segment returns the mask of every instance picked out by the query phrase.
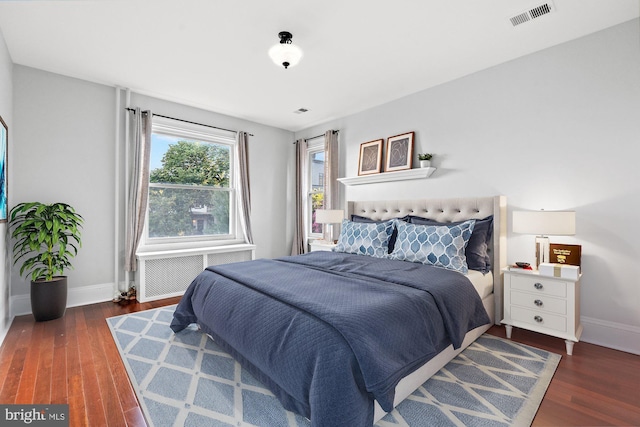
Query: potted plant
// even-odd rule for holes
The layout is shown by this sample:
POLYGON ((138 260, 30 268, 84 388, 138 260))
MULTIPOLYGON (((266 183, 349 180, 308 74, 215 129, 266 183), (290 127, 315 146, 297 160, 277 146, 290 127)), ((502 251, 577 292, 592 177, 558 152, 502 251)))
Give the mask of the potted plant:
POLYGON ((17 240, 13 246, 14 264, 24 257, 19 274, 31 278, 31 308, 36 321, 52 320, 63 316, 66 310, 67 296, 67 277, 63 275, 65 269, 72 268, 70 259, 76 255, 81 244, 81 235, 79 230, 84 220, 71 206, 63 203, 44 204, 39 202, 31 202, 17 204, 10 212, 10 225, 13 229, 11 237, 17 240))
POLYGON ((433 154, 429 153, 422 153, 418 154, 419 159, 421 168, 425 168, 430 167, 431 163, 432 162, 430 162, 433 156, 433 154))

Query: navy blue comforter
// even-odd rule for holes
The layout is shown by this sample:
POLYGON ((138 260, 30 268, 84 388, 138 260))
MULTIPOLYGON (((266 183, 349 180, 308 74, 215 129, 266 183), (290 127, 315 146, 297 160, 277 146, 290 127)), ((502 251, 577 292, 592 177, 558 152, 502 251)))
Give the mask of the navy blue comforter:
POLYGON ((266 259, 209 267, 193 281, 178 305, 171 326, 176 333, 192 323, 197 323, 275 394, 286 408, 310 418, 313 426, 370 426, 373 422, 373 399, 377 399, 385 411, 392 410, 395 387, 400 380, 451 344, 458 349, 468 331, 489 322, 489 318, 476 291, 466 277, 459 273, 426 265, 332 252, 313 252, 309 254, 272 260, 266 259))

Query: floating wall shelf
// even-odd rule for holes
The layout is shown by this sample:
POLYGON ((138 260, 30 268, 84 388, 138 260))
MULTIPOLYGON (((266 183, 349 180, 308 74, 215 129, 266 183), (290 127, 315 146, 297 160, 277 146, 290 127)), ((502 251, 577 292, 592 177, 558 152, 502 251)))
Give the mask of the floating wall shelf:
POLYGON ((348 186, 357 185, 405 180, 422 179, 430 177, 437 169, 433 167, 426 168, 418 168, 401 171, 387 172, 376 174, 367 175, 352 177, 338 178, 338 181, 348 186))

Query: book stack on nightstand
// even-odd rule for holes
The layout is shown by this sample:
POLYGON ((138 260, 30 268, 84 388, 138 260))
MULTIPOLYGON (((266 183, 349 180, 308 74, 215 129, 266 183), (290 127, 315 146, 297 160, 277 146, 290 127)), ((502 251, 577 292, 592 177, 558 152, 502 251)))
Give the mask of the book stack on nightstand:
POLYGON ((318 251, 330 251, 337 246, 336 245, 335 243, 323 240, 314 240, 310 242, 310 250, 311 252, 318 251))
POLYGON ((511 338, 512 328, 517 327, 565 339, 567 355, 572 355, 574 343, 579 341, 583 329, 580 320, 580 277, 574 279, 540 275, 539 271, 507 268, 504 271, 504 318, 502 322, 506 328, 507 338, 511 338))

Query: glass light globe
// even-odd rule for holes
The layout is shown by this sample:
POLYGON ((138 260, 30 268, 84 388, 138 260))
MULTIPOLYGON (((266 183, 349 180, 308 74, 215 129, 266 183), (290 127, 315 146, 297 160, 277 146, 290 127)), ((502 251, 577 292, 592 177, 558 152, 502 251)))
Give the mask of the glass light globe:
POLYGON ((284 68, 292 67, 298 64, 303 56, 302 50, 298 47, 292 44, 288 43, 278 43, 271 48, 268 53, 271 58, 276 65, 280 65, 286 67, 284 68))

